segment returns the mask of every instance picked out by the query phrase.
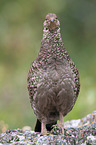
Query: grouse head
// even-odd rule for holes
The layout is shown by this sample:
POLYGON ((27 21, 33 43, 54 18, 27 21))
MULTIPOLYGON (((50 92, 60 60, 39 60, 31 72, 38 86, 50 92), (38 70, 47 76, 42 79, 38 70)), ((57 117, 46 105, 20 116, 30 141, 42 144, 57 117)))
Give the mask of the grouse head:
POLYGON ((49 31, 52 33, 58 30, 60 25, 60 23, 58 19, 57 18, 56 14, 52 13, 50 13, 46 15, 46 18, 43 25, 44 26, 44 30, 49 31))

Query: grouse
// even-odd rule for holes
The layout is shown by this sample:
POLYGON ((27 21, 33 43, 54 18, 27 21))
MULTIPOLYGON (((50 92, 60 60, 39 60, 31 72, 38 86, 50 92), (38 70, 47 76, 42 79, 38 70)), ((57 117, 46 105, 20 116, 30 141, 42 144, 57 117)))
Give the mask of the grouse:
MULTIPOLYGON (((60 23, 58 19, 57 18, 56 14, 52 13, 46 14, 46 18, 43 25, 44 29, 43 32, 43 36, 39 53, 37 57, 32 63, 28 74, 27 82, 28 92, 29 90, 30 101, 34 112, 39 122, 39 125, 41 125, 41 134, 43 135, 47 134, 46 124, 56 124, 57 120, 59 120, 59 124, 63 129, 63 118, 67 113, 71 111, 75 103, 79 93, 80 87, 79 73, 74 62, 73 62, 63 44, 60 32, 60 23)), ((38 132, 38 126, 37 129, 35 128, 38 132)))

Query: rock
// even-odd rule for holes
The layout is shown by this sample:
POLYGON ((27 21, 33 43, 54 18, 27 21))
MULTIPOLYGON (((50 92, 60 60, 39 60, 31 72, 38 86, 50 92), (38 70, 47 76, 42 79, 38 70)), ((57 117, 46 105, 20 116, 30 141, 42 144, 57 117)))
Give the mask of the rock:
POLYGON ((25 126, 21 129, 24 131, 29 130, 31 130, 31 127, 29 126, 25 126))
POLYGON ((64 123, 64 136, 61 132, 61 128, 56 125, 54 127, 51 132, 47 133, 47 135, 42 136, 41 133, 39 133, 29 130, 24 131, 21 129, 8 130, 4 133, 1 133, 0 136, 0 145, 5 144, 3 145, 18 144, 26 144, 31 145, 29 144, 39 145, 43 144, 44 145, 62 145, 60 144, 69 145, 96 145, 96 111, 93 111, 92 114, 88 114, 87 116, 83 118, 78 120, 74 120, 68 121, 64 123))

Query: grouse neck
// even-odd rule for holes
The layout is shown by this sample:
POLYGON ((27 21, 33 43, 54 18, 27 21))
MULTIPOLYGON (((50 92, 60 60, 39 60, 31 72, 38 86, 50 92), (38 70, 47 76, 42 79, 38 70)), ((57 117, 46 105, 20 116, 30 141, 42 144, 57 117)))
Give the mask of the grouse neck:
POLYGON ((59 28, 56 30, 52 32, 51 33, 48 29, 47 31, 44 27, 43 33, 44 31, 43 36, 43 37, 42 41, 47 40, 48 42, 49 43, 48 39, 49 40, 54 40, 55 41, 61 39, 60 28, 59 28))
POLYGON ((59 28, 55 31, 52 33, 48 30, 47 31, 44 27, 43 33, 44 31, 43 36, 43 38, 41 43, 41 47, 40 51, 44 50, 43 51, 45 50, 43 49, 47 49, 51 48, 51 50, 54 46, 54 45, 58 44, 58 45, 62 43, 61 35, 60 32, 60 28, 59 28))

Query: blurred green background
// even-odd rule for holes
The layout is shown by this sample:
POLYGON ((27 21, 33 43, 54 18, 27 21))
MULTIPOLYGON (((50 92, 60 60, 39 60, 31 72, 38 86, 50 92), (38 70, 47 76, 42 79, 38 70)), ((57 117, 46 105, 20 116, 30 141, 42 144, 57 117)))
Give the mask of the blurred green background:
POLYGON ((43 24, 45 17, 47 13, 56 13, 60 21, 61 27, 61 33, 64 44, 72 59, 75 63, 79 71, 80 75, 81 88, 79 96, 75 105, 72 111, 66 116, 64 120, 77 119, 83 117, 89 113, 96 109, 96 0, 47 0, 49 1, 43 0, 38 1, 34 0, 0 0, 0 117, 1 123, 8 124, 8 129, 21 128, 24 126, 29 125, 33 129, 35 124, 36 118, 32 111, 29 99, 27 88, 27 76, 31 63, 37 56, 40 48, 43 31, 43 24))

